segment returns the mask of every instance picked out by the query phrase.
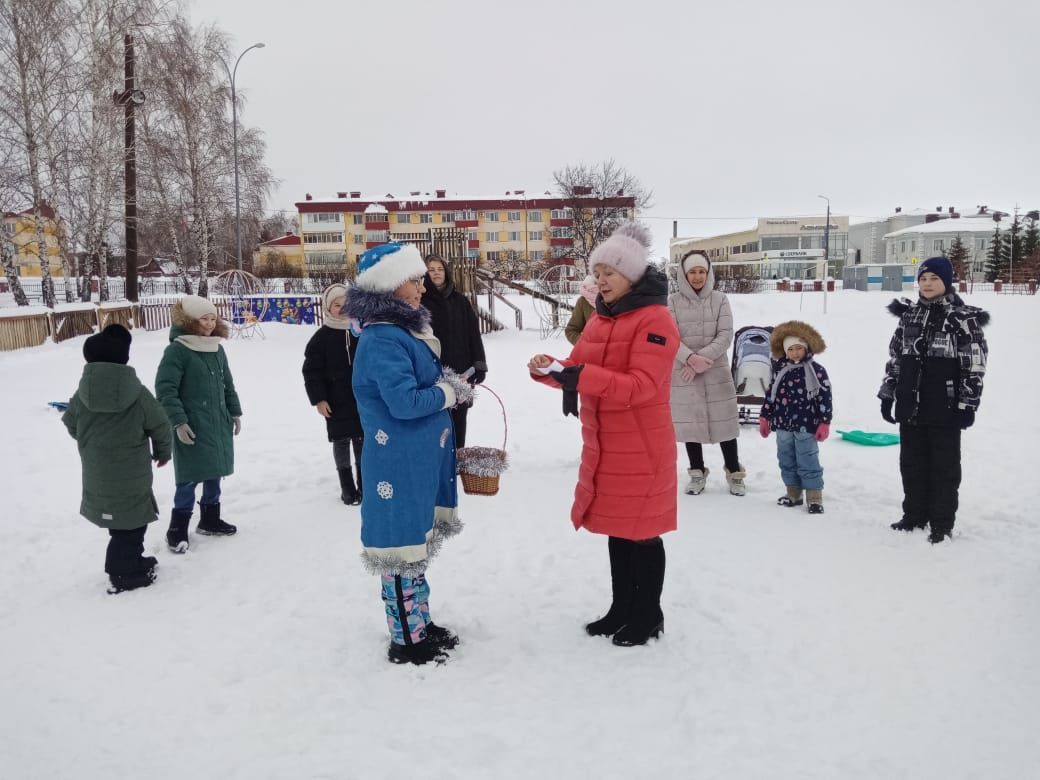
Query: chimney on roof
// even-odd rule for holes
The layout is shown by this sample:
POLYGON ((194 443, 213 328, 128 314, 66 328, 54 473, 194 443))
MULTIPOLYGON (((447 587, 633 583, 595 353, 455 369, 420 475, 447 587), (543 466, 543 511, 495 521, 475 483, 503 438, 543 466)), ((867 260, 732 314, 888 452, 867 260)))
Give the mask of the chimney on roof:
POLYGON ((313 199, 311 194, 310 193, 306 193, 305 196, 305 200, 308 201, 312 201, 313 199))
POLYGON ((350 198, 354 199, 358 199, 361 195, 360 191, 351 191, 350 194, 350 198))
POLYGON ((943 209, 943 208, 941 205, 936 207, 936 212, 941 213, 943 209))
POLYGON ((895 208, 895 212, 896 214, 900 214, 902 210, 902 207, 900 206, 896 206, 895 208))
POLYGON ((410 191, 410 197, 415 197, 421 195, 420 191, 410 191))
POLYGON ((624 196, 624 192, 623 188, 619 188, 616 193, 618 197, 624 196))
POLYGON ((446 197, 446 190, 442 189, 438 189, 434 192, 436 192, 436 197, 442 199, 446 197))
POLYGON ((345 199, 347 197, 347 193, 344 191, 341 191, 337 192, 337 197, 341 199, 345 199))
POLYGON ((517 195, 524 195, 526 191, 522 190, 514 190, 514 194, 517 195))
POLYGON ((294 234, 292 230, 286 230, 285 232, 285 236, 290 237, 288 236, 293 236, 294 234))

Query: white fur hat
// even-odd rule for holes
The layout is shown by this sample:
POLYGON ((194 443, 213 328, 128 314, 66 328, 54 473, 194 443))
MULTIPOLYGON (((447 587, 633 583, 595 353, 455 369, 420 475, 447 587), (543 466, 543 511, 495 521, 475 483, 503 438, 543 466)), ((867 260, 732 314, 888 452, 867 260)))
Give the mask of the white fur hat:
POLYGON ((217 310, 214 304, 206 298, 195 295, 187 295, 182 298, 180 302, 183 310, 186 315, 192 319, 197 320, 206 315, 218 316, 217 310))
POLYGON ((589 265, 590 269, 598 265, 606 265, 614 268, 629 281, 634 282, 642 278, 648 266, 649 249, 652 243, 649 231, 643 226, 633 221, 620 224, 614 233, 596 247, 589 256, 589 265))
POLYGON ((808 351, 808 344, 805 339, 795 335, 789 335, 784 338, 783 342, 783 346, 785 353, 791 346, 800 345, 808 351))
POLYGON ((409 279, 421 278, 427 273, 427 268, 419 251, 413 244, 389 243, 370 249, 362 254, 357 265, 358 272, 355 283, 360 288, 369 292, 388 293, 392 292, 409 279))

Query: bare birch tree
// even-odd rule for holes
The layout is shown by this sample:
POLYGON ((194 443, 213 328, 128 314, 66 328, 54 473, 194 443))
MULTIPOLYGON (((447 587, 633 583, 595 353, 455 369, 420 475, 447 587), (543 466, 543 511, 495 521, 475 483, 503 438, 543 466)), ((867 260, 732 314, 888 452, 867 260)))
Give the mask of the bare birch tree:
POLYGON ((636 176, 612 159, 593 165, 584 163, 569 165, 553 173, 557 194, 572 212, 574 246, 566 254, 574 259, 583 271, 587 271, 587 262, 592 250, 613 232, 621 222, 635 218, 637 213, 650 207, 652 195, 636 176))

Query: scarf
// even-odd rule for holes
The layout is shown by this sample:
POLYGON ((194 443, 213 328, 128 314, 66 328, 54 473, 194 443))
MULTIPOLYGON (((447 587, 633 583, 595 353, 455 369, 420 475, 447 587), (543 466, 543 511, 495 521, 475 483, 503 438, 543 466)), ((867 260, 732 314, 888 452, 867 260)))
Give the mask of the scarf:
POLYGON ((768 398, 770 402, 774 401, 776 392, 786 374, 801 367, 804 371, 805 375, 806 394, 809 399, 813 399, 818 395, 821 388, 819 380, 813 367, 813 362, 812 357, 808 357, 799 363, 793 363, 789 362, 777 375, 774 379, 770 389, 768 398))

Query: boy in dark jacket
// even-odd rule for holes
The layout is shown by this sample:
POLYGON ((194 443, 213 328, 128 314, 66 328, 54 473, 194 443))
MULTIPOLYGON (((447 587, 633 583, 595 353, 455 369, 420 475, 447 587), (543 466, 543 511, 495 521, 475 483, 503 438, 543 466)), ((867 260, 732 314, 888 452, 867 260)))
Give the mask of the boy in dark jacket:
POLYGON ((333 284, 324 291, 322 298, 324 323, 307 343, 302 371, 308 400, 320 415, 325 418, 328 439, 333 445, 333 453, 341 490, 341 500, 347 505, 360 505, 362 498, 361 459, 363 443, 363 433, 352 386, 352 366, 359 339, 350 331, 350 320, 342 314, 348 290, 343 284, 333 284), (351 453, 352 449, 356 471, 356 484, 351 467, 351 453))
POLYGON ((907 299, 893 300, 887 309, 900 319, 889 346, 890 357, 878 396, 881 400, 881 414, 886 421, 900 424, 900 465, 904 494, 902 519, 890 526, 895 530, 910 531, 930 525, 929 542, 938 544, 951 535, 958 504, 958 491, 961 478, 960 447, 961 431, 971 426, 980 403, 988 351, 982 328, 989 322, 989 313, 968 305, 953 291, 953 269, 947 257, 927 258, 918 270, 919 298, 915 303, 907 299))
POLYGON ((128 363, 131 334, 123 326, 115 324, 86 339, 82 352, 87 362, 77 390, 71 399, 62 419, 72 437, 77 441, 82 465, 82 484, 81 515, 111 533, 104 566, 114 592, 149 586, 155 579, 156 557, 142 557, 144 536, 149 523, 157 519, 158 509, 152 490, 152 459, 163 467, 171 458, 172 431, 165 414, 153 396, 141 383, 128 363))
POLYGON ((788 507, 803 505, 803 489, 810 514, 822 514, 823 470, 819 462, 819 443, 827 439, 833 411, 831 386, 826 369, 813 358, 825 349, 825 342, 816 330, 805 322, 791 321, 780 324, 773 330, 770 343, 773 360, 773 377, 769 393, 760 413, 760 434, 767 438, 771 428, 777 432, 777 455, 786 493, 777 500, 778 505, 788 507))

